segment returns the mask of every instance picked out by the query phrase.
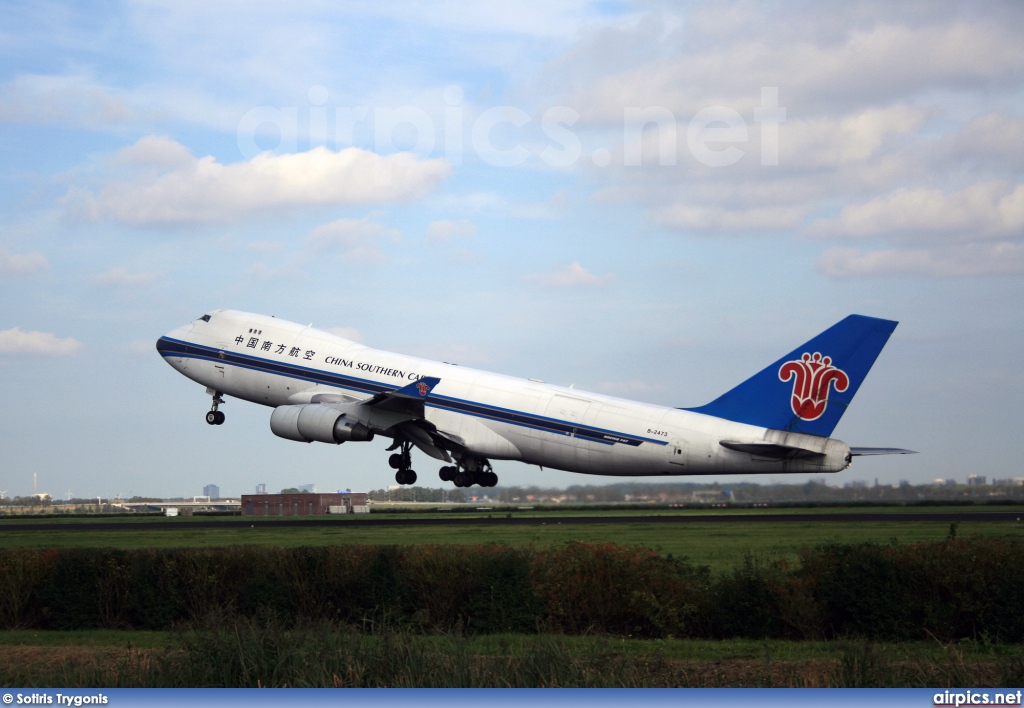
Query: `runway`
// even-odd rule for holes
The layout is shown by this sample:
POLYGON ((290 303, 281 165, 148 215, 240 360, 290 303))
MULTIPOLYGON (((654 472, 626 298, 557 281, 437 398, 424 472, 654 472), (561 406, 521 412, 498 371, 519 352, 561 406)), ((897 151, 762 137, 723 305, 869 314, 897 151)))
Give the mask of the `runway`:
POLYGON ((445 518, 441 516, 389 518, 384 514, 373 517, 352 515, 338 518, 249 517, 227 520, 197 520, 193 517, 162 521, 72 521, 60 523, 21 523, 0 520, 0 533, 7 531, 66 531, 78 528, 84 531, 181 530, 251 527, 260 528, 403 526, 528 526, 551 525, 635 524, 764 523, 780 523, 925 522, 949 523, 962 522, 1019 522, 1024 516, 1023 511, 903 512, 881 512, 810 514, 806 513, 621 516, 494 516, 508 512, 497 511, 478 517, 445 518))

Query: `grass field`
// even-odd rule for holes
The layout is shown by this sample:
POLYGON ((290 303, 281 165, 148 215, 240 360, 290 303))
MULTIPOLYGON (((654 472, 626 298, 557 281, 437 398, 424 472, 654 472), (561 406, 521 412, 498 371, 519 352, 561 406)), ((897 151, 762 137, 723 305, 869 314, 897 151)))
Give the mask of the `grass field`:
MULTIPOLYGON (((742 562, 748 553, 764 558, 794 558, 800 548, 826 542, 857 543, 861 542, 890 543, 894 538, 903 543, 942 540, 950 532, 948 523, 907 521, 877 522, 830 522, 815 520, 815 510, 802 510, 808 517, 806 522, 688 523, 684 524, 644 523, 641 512, 625 512, 637 518, 635 523, 573 525, 559 523, 559 519, 584 513, 535 512, 545 523, 527 526, 380 526, 337 526, 302 528, 247 527, 197 528, 187 519, 179 519, 180 526, 171 529, 89 530, 69 519, 66 531, 6 531, 0 521, 0 547, 101 547, 134 548, 209 547, 254 544, 282 546, 311 546, 349 544, 470 544, 491 543, 545 546, 572 541, 642 545, 722 572, 742 562)), ((998 522, 961 522, 957 529, 958 536, 1024 536, 1024 522, 998 522)))
POLYGON ((300 686, 317 687, 540 687, 704 687, 745 686, 778 687, 957 686, 970 685, 1017 686, 1023 677, 1020 647, 993 648, 975 642, 946 646, 925 642, 886 644, 840 641, 828 642, 639 640, 545 635, 431 636, 403 634, 355 635, 320 625, 290 630, 244 623, 236 626, 176 634, 111 632, 75 633, 0 633, 0 686, 97 687, 300 686))
MULTIPOLYGON (((744 506, 675 508, 663 506, 640 508, 633 506, 564 507, 555 505, 541 507, 526 503, 522 505, 476 505, 472 503, 450 505, 377 502, 369 515, 344 517, 330 516, 332 520, 358 519, 362 521, 386 520, 401 516, 412 518, 439 517, 450 518, 477 518, 488 515, 532 518, 596 516, 631 517, 669 516, 716 516, 723 515, 759 516, 789 514, 814 516, 828 513, 851 514, 895 513, 901 514, 959 512, 1002 512, 1019 510, 1024 518, 1024 504, 919 504, 813 505, 784 505, 757 507, 744 506)), ((131 523, 165 521, 171 520, 162 514, 106 513, 89 515, 40 514, 36 515, 0 514, 0 529, 6 524, 87 524, 99 520, 105 523, 131 523)), ((231 523, 242 518, 236 513, 213 513, 188 517, 180 516, 172 519, 180 524, 198 521, 231 523)), ((293 517, 258 517, 263 521, 285 520, 293 517)))
MULTIPOLYGON (((840 659, 850 646, 852 642, 834 641, 805 641, 733 639, 713 640, 681 639, 634 639, 598 636, 561 636, 559 640, 576 653, 597 649, 621 655, 652 658, 659 657, 672 660, 717 661, 756 659, 795 661, 822 659, 840 659)), ((126 630, 42 631, 38 630, 0 630, 0 646, 129 648, 148 649, 171 646, 180 635, 173 632, 126 630)), ((929 661, 943 660, 953 648, 966 661, 983 661, 999 656, 1020 654, 1021 648, 1015 645, 987 645, 981 642, 967 641, 946 645, 933 641, 872 643, 872 647, 881 655, 894 659, 929 661)), ((485 655, 521 655, 530 651, 537 639, 537 635, 490 634, 463 637, 472 652, 485 655)), ((436 635, 433 641, 442 641, 436 635)))
MULTIPOLYGON (((907 642, 655 639, 588 636, 494 634, 473 636, 459 634, 382 636, 354 634, 344 627, 313 631, 245 629, 241 632, 200 627, 181 632, 94 630, 65 632, 26 630, 0 631, 0 684, 11 686, 209 685, 510 686, 861 686, 1017 685, 1024 676, 1024 647, 970 640, 944 645, 936 641, 907 642)), ((496 544, 549 546, 570 541, 643 545, 724 572, 740 564, 748 554, 764 559, 794 558, 799 548, 824 543, 941 541, 951 532, 949 523, 923 521, 830 522, 819 514, 884 510, 876 509, 747 509, 745 514, 800 513, 807 521, 694 522, 679 524, 645 522, 645 514, 733 514, 741 510, 519 511, 515 516, 536 516, 544 522, 536 525, 399 526, 237 527, 198 528, 193 522, 209 518, 178 518, 171 529, 91 530, 78 519, 66 519, 61 530, 9 531, 0 519, 0 547, 99 547, 134 548, 209 547, 243 545, 310 546, 349 544, 496 544), (577 525, 558 522, 575 516, 600 514, 633 517, 633 522, 577 525)), ((971 521, 957 524, 957 538, 1024 536, 1024 522, 971 521)), ((891 508, 887 511, 963 511, 963 507, 891 508)), ((486 517, 488 512, 449 512, 454 517, 486 517)))

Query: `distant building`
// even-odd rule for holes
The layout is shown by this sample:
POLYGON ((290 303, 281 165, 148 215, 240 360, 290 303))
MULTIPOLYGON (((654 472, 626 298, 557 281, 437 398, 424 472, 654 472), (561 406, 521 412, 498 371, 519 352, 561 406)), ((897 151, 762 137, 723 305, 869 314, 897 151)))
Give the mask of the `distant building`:
POLYGON ((316 484, 305 484, 298 487, 299 490, 306 493, 316 493, 316 484))
POLYGON ((203 487, 203 495, 209 497, 210 500, 215 499, 221 498, 219 486, 214 484, 210 484, 203 487))
POLYGON ((256 485, 256 494, 266 494, 266 486, 265 482, 260 484, 256 485))
POLYGON ((273 494, 241 495, 241 512, 243 516, 290 516, 317 515, 341 513, 367 513, 367 493, 327 493, 323 494, 309 493, 297 494, 273 494))
POLYGON ((974 474, 969 474, 967 477, 967 486, 982 486, 987 484, 987 476, 981 476, 974 474))

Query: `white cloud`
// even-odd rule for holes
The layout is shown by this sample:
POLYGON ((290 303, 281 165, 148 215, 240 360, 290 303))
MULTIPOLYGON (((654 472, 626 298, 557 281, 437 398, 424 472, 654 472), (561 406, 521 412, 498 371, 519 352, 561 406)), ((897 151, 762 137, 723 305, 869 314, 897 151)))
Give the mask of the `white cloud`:
POLYGON ((983 237, 1020 237, 1024 228, 1024 184, 1011 184, 1000 181, 990 181, 973 185, 957 192, 946 192, 931 188, 902 188, 863 203, 844 207, 836 218, 817 220, 809 229, 810 233, 822 236, 872 237, 899 234, 921 234, 931 237, 955 236, 967 241, 983 237))
POLYGON ((47 269, 49 264, 44 256, 37 252, 22 254, 14 254, 4 251, 0 251, 0 277, 10 275, 24 275, 38 272, 47 269))
POLYGON ((178 226, 246 221, 268 212, 315 206, 359 204, 404 201, 422 196, 448 174, 448 165, 441 159, 420 159, 409 153, 398 153, 385 157, 354 147, 335 152, 322 146, 305 152, 280 155, 262 153, 251 160, 224 165, 211 156, 185 161, 185 150, 169 139, 149 137, 122 151, 114 158, 121 163, 167 167, 163 172, 142 171, 132 180, 108 184, 95 193, 88 189, 72 189, 63 200, 67 217, 87 221, 108 220, 131 226, 178 226))
POLYGON ((194 166, 196 160, 185 146, 165 136, 158 136, 150 135, 140 139, 134 144, 118 151, 114 157, 115 163, 128 166, 154 167, 167 170, 184 169, 194 166))
POLYGON ((993 161, 1004 163, 1017 169, 1024 168, 1024 118, 1007 116, 999 113, 991 112, 975 118, 951 139, 953 157, 964 160, 983 160, 990 165, 993 161))
POLYGON ((870 108, 837 118, 828 117, 788 121, 779 126, 779 163, 788 167, 808 167, 835 166, 863 162, 875 156, 886 143, 895 137, 915 134, 923 124, 926 116, 924 111, 902 104, 882 108, 870 108))
POLYGON ((81 349, 82 344, 73 338, 59 338, 50 333, 37 331, 22 331, 19 327, 6 330, 0 330, 0 354, 38 354, 54 356, 66 356, 73 355, 81 349))
POLYGON ((373 219, 377 215, 370 215, 361 219, 340 219, 314 228, 306 239, 306 243, 315 250, 324 251, 363 246, 383 237, 393 242, 401 241, 401 233, 397 230, 387 228, 373 219))
POLYGON ((467 219, 457 221, 445 220, 435 221, 428 224, 426 243, 437 243, 448 242, 458 238, 472 238, 477 232, 477 227, 467 219))
POLYGON ((159 277, 157 274, 149 273, 130 274, 124 268, 113 268, 93 277, 91 281, 93 285, 106 288, 132 288, 145 287, 151 285, 159 277))
POLYGON ((733 210, 716 207, 700 207, 685 205, 674 205, 658 212, 656 217, 659 223, 673 228, 696 231, 729 232, 756 232, 788 229, 800 224, 804 216, 804 209, 797 207, 775 207, 740 209, 733 210))
POLYGON ((381 262, 386 260, 386 254, 379 248, 382 241, 397 243, 401 240, 401 232, 384 226, 375 220, 378 214, 372 214, 360 219, 341 219, 314 228, 305 239, 305 243, 313 252, 320 253, 342 251, 345 258, 349 260, 359 260, 367 262, 381 262))
POLYGON ((1024 246, 1015 243, 1001 242, 986 244, 970 244, 951 248, 929 249, 889 249, 869 250, 840 247, 831 248, 821 255, 816 264, 816 269, 827 276, 838 279, 871 276, 898 275, 921 275, 933 277, 959 277, 1024 274, 1024 246))
POLYGON ((86 76, 23 74, 0 86, 0 121, 33 124, 48 124, 92 128, 101 128, 122 125, 134 119, 136 115, 113 90, 99 84, 86 76))
POLYGON ((345 339, 359 343, 363 343, 364 341, 363 335, 355 328, 349 327, 334 327, 325 330, 329 332, 345 339))
POLYGON ((575 262, 560 269, 550 272, 530 274, 526 276, 527 280, 535 282, 545 287, 558 288, 597 287, 605 286, 614 282, 615 278, 614 274, 607 274, 600 276, 595 275, 586 270, 579 262, 575 262))
POLYGON ((606 166, 587 165, 588 173, 601 182, 591 198, 642 206, 650 222, 686 234, 807 234, 841 247, 871 239, 862 249, 834 248, 823 254, 816 267, 833 278, 885 273, 937 277, 1017 273, 1024 234, 1024 119, 1019 115, 1024 55, 1015 39, 1024 29, 1024 15, 999 4, 978 8, 945 4, 898 4, 857 1, 822 10, 754 0, 726 4, 654 5, 636 21, 585 29, 577 46, 547 67, 552 105, 571 105, 582 117, 574 127, 586 144, 606 148, 611 158, 606 166), (695 155, 687 124, 702 109, 718 106, 739 113, 748 133, 707 145, 713 153, 731 145, 743 154, 734 164, 714 168, 695 155), (777 87, 779 106, 787 110, 778 127, 778 163, 771 163, 771 135, 758 118, 763 88, 777 87), (641 165, 636 166, 636 130, 623 127, 627 109, 639 107, 675 120, 649 124, 640 136, 641 165))
POLYGON ((899 17, 899 8, 881 12, 867 3, 857 7, 866 16, 833 22, 823 13, 808 13, 799 6, 770 8, 761 2, 734 3, 729 11, 718 4, 692 10, 681 24, 669 13, 653 12, 650 20, 619 30, 603 29, 584 40, 566 59, 556 65, 570 96, 565 102, 581 113, 583 122, 621 124, 624 106, 664 106, 685 122, 706 106, 724 105, 746 114, 759 104, 759 86, 779 86, 783 105, 800 106, 801 111, 844 110, 867 103, 885 103, 932 90, 996 83, 1024 69, 1024 54, 1018 50, 1020 26, 992 19, 963 19, 952 6, 947 16, 923 19, 899 17), (726 16, 733 27, 728 32, 716 32, 726 16), (619 71, 609 68, 608 54, 618 57, 619 71))

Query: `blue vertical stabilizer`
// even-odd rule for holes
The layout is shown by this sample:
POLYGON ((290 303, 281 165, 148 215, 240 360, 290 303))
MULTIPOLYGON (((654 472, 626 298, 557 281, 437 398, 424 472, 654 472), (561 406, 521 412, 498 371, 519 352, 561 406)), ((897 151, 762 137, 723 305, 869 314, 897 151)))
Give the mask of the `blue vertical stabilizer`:
POLYGON ((746 424, 828 437, 833 431, 897 324, 893 321, 857 315, 850 315, 709 404, 688 410, 746 424))

